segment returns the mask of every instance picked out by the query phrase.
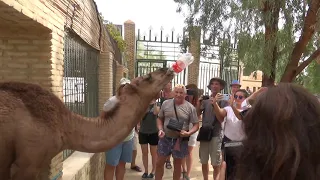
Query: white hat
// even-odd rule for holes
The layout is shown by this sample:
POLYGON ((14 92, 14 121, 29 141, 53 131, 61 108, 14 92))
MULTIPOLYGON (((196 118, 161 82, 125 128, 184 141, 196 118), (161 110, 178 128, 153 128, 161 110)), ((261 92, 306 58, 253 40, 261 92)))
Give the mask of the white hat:
POLYGON ((125 84, 130 83, 130 80, 126 78, 121 78, 120 82, 120 86, 121 85, 125 84))

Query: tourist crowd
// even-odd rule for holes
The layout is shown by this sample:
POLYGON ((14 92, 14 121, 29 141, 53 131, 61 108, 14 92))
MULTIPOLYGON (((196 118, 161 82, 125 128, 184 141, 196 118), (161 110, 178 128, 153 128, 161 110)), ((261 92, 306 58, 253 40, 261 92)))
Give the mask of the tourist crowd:
POLYGON ((220 78, 212 78, 209 82, 207 88, 211 91, 210 96, 205 95, 193 84, 185 85, 178 84, 173 87, 171 82, 151 101, 144 117, 128 137, 121 143, 106 153, 105 180, 112 180, 114 176, 119 180, 123 180, 125 172, 125 163, 131 163, 131 169, 141 172, 142 179, 151 179, 162 180, 164 173, 164 168, 173 169, 173 180, 188 180, 192 177, 191 170, 194 160, 192 154, 195 146, 199 146, 199 160, 202 165, 202 180, 209 180, 209 165, 213 167, 213 174, 211 179, 218 180, 232 179, 247 180, 280 180, 284 179, 297 180, 304 179, 313 180, 320 179, 320 104, 316 97, 300 86, 288 83, 281 83, 275 86, 266 88, 263 87, 253 93, 241 88, 239 81, 235 80, 230 83, 231 92, 223 94, 222 92, 228 84, 220 78), (143 170, 135 164, 136 154, 139 142, 142 154, 143 170), (149 152, 151 155, 152 169, 149 169, 149 152))

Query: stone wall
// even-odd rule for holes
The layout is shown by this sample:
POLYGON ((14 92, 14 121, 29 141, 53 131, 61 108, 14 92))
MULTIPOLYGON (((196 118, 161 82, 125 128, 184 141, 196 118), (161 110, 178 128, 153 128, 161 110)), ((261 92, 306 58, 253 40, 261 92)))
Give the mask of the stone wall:
MULTIPOLYGON (((63 37, 64 33, 63 20, 59 14, 55 14, 53 10, 49 10, 44 4, 40 3, 36 5, 26 0, 19 1, 9 0, 2 0, 0 3, 0 60, 1 67, 0 74, 1 81, 9 81, 7 80, 30 82, 38 84, 50 90, 60 98, 62 99, 63 57, 63 37)), ((62 171, 62 152, 52 160, 51 167, 50 178, 60 178, 62 171)))
POLYGON ((65 160, 64 165, 64 169, 63 180, 101 180, 103 179, 105 163, 105 154, 103 153, 99 153, 95 154, 89 153, 75 152, 69 158, 65 160))
MULTIPOLYGON (((70 13, 72 12, 60 7, 66 3, 79 3, 75 6, 77 13, 84 14, 89 11, 93 18, 90 18, 98 29, 90 29, 90 31, 85 31, 81 26, 73 24, 73 28, 81 28, 74 31, 83 33, 77 34, 95 48, 100 48, 101 52, 99 62, 99 107, 101 108, 103 104, 112 94, 112 64, 113 58, 111 57, 106 44, 106 33, 102 32, 102 37, 100 42, 97 40, 101 39, 93 31, 99 32, 103 27, 96 26, 100 24, 97 10, 95 11, 95 5, 93 0, 76 0, 71 2, 66 0, 56 1, 28 0, 0 0, 0 81, 21 81, 39 84, 46 89, 50 90, 62 100, 63 96, 63 87, 64 45, 65 25, 70 25, 70 13), (86 35, 82 32, 89 32, 86 35), (90 8, 85 5, 89 4, 90 8)), ((103 172, 104 162, 104 154, 94 154, 89 159, 89 163, 85 163, 72 178, 81 179, 102 179, 101 173, 96 172, 103 172), (79 173, 84 175, 78 176, 79 173)), ((64 166, 68 166, 68 162, 75 163, 81 166, 77 161, 80 159, 69 158, 67 162, 63 162, 62 152, 52 159, 49 179, 56 180, 61 178, 63 173, 70 174, 67 169, 62 170, 64 166)))
POLYGON ((104 52, 100 54, 99 63, 99 107, 101 111, 103 107, 103 105, 107 99, 113 95, 112 93, 113 89, 113 75, 112 77, 113 69, 113 60, 114 58, 111 52, 104 52))
POLYGON ((135 46, 136 42, 135 35, 135 23, 130 20, 129 20, 124 23, 124 37, 126 44, 126 53, 125 53, 128 65, 127 64, 129 71, 129 78, 132 79, 135 77, 135 46))

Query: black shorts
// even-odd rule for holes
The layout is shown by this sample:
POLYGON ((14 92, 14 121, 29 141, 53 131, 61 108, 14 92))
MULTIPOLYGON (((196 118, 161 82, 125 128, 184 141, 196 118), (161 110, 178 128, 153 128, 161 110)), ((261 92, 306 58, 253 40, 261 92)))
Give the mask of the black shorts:
POLYGON ((158 145, 159 137, 158 138, 158 133, 147 134, 139 132, 139 144, 147 144, 154 145, 152 146, 158 145))

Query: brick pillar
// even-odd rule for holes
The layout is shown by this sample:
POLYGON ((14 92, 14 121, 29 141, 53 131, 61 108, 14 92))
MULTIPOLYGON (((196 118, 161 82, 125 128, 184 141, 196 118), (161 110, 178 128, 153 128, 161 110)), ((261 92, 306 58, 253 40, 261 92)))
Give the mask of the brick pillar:
POLYGON ((112 70, 113 57, 112 53, 109 51, 105 52, 101 52, 99 59, 99 68, 98 72, 99 84, 99 109, 102 110, 103 106, 103 105, 107 100, 109 98, 112 96, 113 84, 113 75, 112 77, 113 68, 112 70))
POLYGON ((124 69, 123 71, 124 68, 122 64, 121 66, 118 62, 117 64, 116 68, 117 66, 116 75, 116 87, 119 87, 120 83, 120 79, 124 77, 123 75, 124 69))
POLYGON ((198 80, 200 61, 200 43, 201 31, 200 27, 194 27, 193 26, 192 31, 188 32, 190 33, 190 45, 189 52, 192 53, 193 57, 194 57, 194 61, 188 68, 188 84, 194 84, 198 85, 198 80))
POLYGON ((126 50, 125 55, 126 55, 125 59, 127 60, 129 73, 129 79, 133 79, 135 76, 135 46, 136 42, 135 37, 135 23, 130 20, 127 20, 124 24, 124 39, 126 43, 126 50))
MULTIPOLYGON (((64 39, 63 24, 61 27, 54 32, 52 32, 51 47, 51 68, 52 66, 51 73, 51 91, 56 95, 62 100, 63 100, 63 86, 64 64, 64 39)), ((51 162, 50 169, 50 174, 49 176, 50 180, 54 179, 57 180, 61 179, 61 178, 63 171, 63 152, 61 152, 53 158, 51 162)))
MULTIPOLYGON (((20 81, 38 84, 44 88, 50 90, 62 100, 63 94, 63 52, 63 31, 57 30, 54 32, 39 25, 39 27, 33 27, 33 29, 27 32, 22 31, 17 34, 9 28, 0 30, 0 76, 2 81, 20 81)), ((50 170, 50 179, 58 179, 62 174, 62 153, 60 153, 52 159, 50 167, 46 167, 48 172, 50 170)))

